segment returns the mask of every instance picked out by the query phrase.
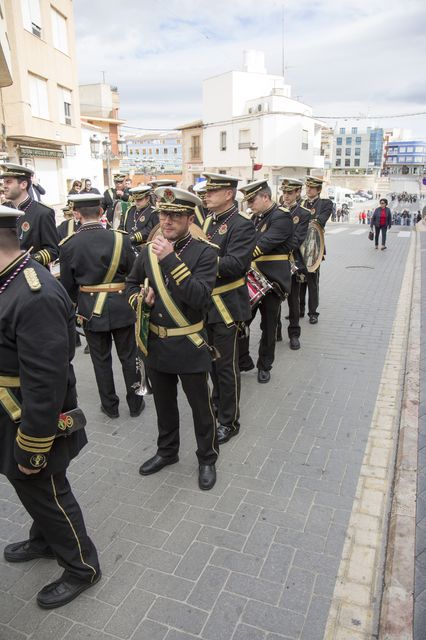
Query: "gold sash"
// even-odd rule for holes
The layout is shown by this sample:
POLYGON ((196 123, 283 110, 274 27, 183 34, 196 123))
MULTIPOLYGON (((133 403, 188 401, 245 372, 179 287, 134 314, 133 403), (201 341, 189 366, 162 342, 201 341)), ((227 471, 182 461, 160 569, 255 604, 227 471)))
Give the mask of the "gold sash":
MULTIPOLYGON (((111 283, 116 274, 119 264, 123 242, 123 234, 114 232, 114 247, 111 262, 108 270, 103 280, 102 284, 107 284, 111 283)), ((102 315, 103 309, 109 292, 103 291, 97 294, 96 301, 93 310, 92 316, 99 317, 102 315)))

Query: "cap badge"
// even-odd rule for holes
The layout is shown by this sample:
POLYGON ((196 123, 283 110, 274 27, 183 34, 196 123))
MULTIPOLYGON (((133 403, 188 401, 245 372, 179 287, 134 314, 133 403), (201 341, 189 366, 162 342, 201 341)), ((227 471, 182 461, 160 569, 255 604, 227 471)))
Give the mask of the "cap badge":
POLYGON ((298 216, 294 216, 293 218, 293 222, 295 225, 299 223, 299 218, 298 216))
POLYGON ((22 223, 21 228, 23 232, 27 232, 30 228, 30 223, 26 221, 22 223))
POLYGON ((170 189, 165 189, 163 196, 164 201, 169 203, 173 203, 175 200, 175 196, 172 190, 170 189))
POLYGON ((221 236, 222 235, 226 233, 228 229, 226 222, 219 227, 218 232, 221 236))

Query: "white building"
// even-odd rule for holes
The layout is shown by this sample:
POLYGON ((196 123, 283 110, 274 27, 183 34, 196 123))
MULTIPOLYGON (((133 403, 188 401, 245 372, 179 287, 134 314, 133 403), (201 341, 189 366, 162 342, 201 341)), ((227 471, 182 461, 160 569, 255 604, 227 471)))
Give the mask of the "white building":
POLYGON ((291 98, 291 87, 285 84, 282 76, 268 74, 264 66, 264 53, 251 50, 244 52, 244 65, 242 71, 231 71, 205 80, 203 84, 203 163, 206 171, 221 172, 239 176, 247 182, 253 179, 268 179, 271 185, 276 185, 283 176, 303 177, 312 169, 318 169, 321 174, 324 166, 320 150, 321 130, 325 125, 314 118, 311 107, 291 98))
POLYGON ((62 165, 62 179, 63 183, 66 187, 66 194, 62 194, 64 204, 66 201, 66 196, 69 191, 74 180, 79 180, 90 179, 93 187, 97 187, 102 194, 105 189, 102 158, 93 156, 91 144, 91 138, 95 134, 101 137, 101 131, 99 127, 82 122, 81 129, 81 145, 65 148, 65 156, 62 165))

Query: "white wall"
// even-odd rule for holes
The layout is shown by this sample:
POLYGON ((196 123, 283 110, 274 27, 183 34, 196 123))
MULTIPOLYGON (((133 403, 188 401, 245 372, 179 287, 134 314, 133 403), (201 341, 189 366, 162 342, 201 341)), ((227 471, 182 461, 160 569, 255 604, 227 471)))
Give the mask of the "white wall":
POLYGON ((83 124, 82 129, 82 144, 75 147, 76 155, 65 157, 62 162, 62 168, 60 201, 65 203, 67 194, 67 180, 82 179, 89 178, 92 182, 92 186, 98 188, 102 194, 105 189, 103 178, 103 164, 102 159, 96 159, 91 157, 90 142, 90 138, 93 133, 92 129, 86 128, 83 124))

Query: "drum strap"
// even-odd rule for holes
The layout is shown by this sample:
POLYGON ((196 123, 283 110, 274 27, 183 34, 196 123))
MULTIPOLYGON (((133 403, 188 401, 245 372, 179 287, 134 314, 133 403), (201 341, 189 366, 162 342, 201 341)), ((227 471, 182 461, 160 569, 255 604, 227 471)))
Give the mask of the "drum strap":
MULTIPOLYGON (((102 283, 103 284, 111 283, 115 276, 116 275, 120 260, 123 242, 123 235, 120 233, 114 233, 114 247, 110 265, 102 283)), ((100 291, 97 295, 92 315, 99 318, 102 314, 103 310, 108 294, 106 291, 100 291)))
MULTIPOLYGON (((170 317, 176 325, 177 327, 184 328, 191 327, 191 324, 176 304, 166 286, 158 260, 152 249, 152 245, 150 245, 148 250, 150 263, 153 275, 155 285, 161 300, 165 307, 170 317)), ((200 333, 190 333, 185 336, 198 348, 202 347, 206 344, 200 333)))
POLYGON ((67 236, 72 235, 74 232, 74 218, 72 218, 68 221, 67 230, 67 236))
POLYGON ((289 254, 276 254, 274 255, 264 255, 257 257, 252 263, 252 267, 254 263, 264 261, 285 261, 289 260, 289 254))

